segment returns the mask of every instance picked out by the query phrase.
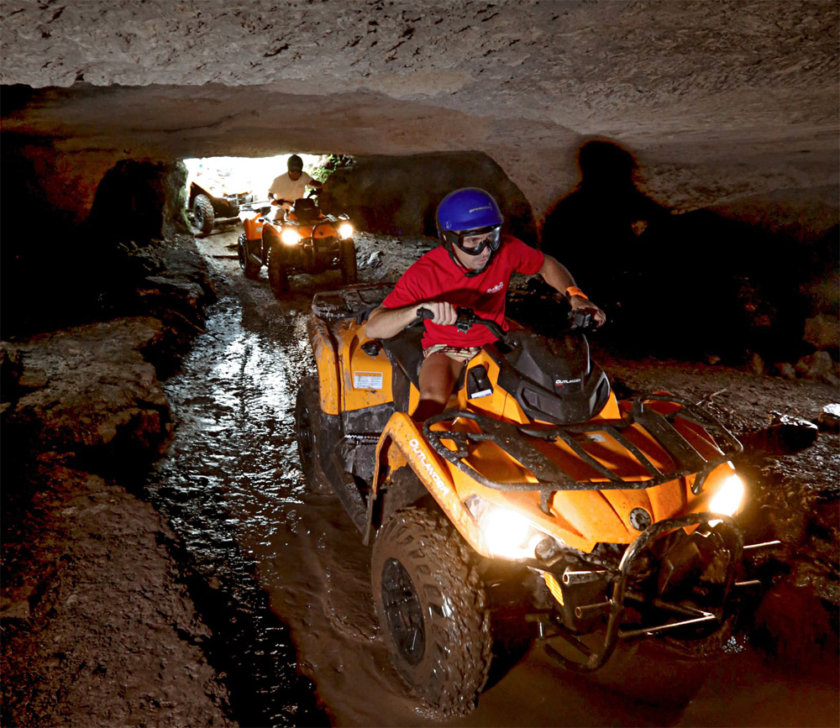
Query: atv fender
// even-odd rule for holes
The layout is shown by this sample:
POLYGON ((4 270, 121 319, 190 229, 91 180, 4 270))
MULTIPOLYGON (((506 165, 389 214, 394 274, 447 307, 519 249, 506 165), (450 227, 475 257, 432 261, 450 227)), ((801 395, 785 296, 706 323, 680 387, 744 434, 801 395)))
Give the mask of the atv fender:
POLYGON ((479 552, 480 535, 477 525, 457 494, 450 472, 444 460, 434 452, 423 437, 421 427, 405 413, 395 412, 387 422, 377 445, 377 462, 368 503, 367 527, 365 531, 364 540, 367 545, 372 535, 373 508, 386 474, 394 470, 403 463, 407 464, 467 542, 479 552))
POLYGON ((318 372, 321 410, 328 415, 340 415, 340 407, 339 375, 335 341, 325 321, 313 315, 307 325, 309 338, 314 354, 318 372))

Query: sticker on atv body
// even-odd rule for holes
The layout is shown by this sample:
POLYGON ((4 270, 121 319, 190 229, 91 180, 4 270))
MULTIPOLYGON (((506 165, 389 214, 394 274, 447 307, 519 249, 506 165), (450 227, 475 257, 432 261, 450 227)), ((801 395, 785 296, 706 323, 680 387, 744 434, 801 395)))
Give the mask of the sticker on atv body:
POLYGON ((383 387, 383 374, 380 372, 354 372, 354 376, 353 385, 355 389, 366 389, 381 390, 383 387))

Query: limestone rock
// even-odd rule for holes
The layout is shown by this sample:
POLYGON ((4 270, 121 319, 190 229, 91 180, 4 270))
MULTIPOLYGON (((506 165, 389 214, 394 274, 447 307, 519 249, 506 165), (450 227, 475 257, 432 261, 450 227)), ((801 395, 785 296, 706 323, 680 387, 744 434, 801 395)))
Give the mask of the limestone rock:
POLYGON ((795 364, 795 370, 800 376, 810 378, 821 378, 824 376, 832 374, 833 366, 833 361, 830 354, 825 351, 818 351, 814 353, 803 357, 795 364))
POLYGON ((26 444, 27 449, 37 452, 49 451, 86 453, 105 450, 113 456, 127 451, 141 455, 147 450, 158 453, 166 441, 171 421, 168 403, 158 381, 154 366, 144 359, 140 351, 163 335, 163 325, 157 318, 137 317, 92 324, 41 335, 13 345, 6 344, 23 362, 23 370, 18 382, 21 393, 4 415, 4 435, 26 444))

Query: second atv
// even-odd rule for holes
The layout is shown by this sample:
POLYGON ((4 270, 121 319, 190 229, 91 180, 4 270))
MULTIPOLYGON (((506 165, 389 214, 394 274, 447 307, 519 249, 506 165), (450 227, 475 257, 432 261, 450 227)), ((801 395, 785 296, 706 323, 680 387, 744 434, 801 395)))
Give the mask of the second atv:
POLYGON ((469 711, 486 681, 498 642, 493 626, 512 622, 523 635, 544 640, 549 653, 566 668, 588 672, 604 665, 619 641, 658 634, 695 651, 718 645, 728 637, 739 590, 757 584, 745 576, 743 535, 734 519, 745 496, 745 485, 730 460, 743 449, 735 437, 699 406, 664 393, 649 393, 618 401, 603 370, 590 359, 587 341, 580 328, 551 339, 511 324, 508 332, 462 308, 457 326, 485 325, 499 338, 470 360, 445 412, 420 423, 410 417, 419 399, 420 328, 410 328, 389 340, 371 340, 365 334, 366 314, 382 300, 388 287, 358 286, 315 295, 309 334, 319 375, 303 381, 297 401, 296 424, 302 470, 309 479, 330 483, 367 544, 372 542, 371 585, 379 622, 397 672, 415 695, 441 714, 469 711))
POLYGON ((280 297, 289 290, 289 276, 298 273, 317 273, 333 268, 339 268, 344 283, 355 283, 357 274, 356 250, 353 238, 354 231, 348 216, 325 214, 313 198, 298 198, 287 211, 276 199, 271 204, 257 205, 240 213, 244 228, 237 243, 237 258, 246 277, 257 278, 262 265, 267 265, 269 282, 276 297, 280 297))

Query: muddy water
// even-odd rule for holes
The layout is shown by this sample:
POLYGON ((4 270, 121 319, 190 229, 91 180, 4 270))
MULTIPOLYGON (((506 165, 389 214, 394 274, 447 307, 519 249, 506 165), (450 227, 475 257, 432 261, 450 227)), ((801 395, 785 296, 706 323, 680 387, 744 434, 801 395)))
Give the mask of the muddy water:
POLYGON ((214 647, 217 665, 231 675, 238 719, 245 725, 407 726, 412 725, 516 726, 685 725, 835 725, 838 716, 837 685, 790 674, 743 646, 707 663, 687 662, 651 644, 622 647, 604 670, 590 677, 566 673, 536 647, 485 691, 474 714, 445 724, 423 714, 405 694, 391 670, 378 633, 369 592, 368 551, 334 497, 307 484, 299 469, 293 427, 294 400, 301 378, 314 370, 305 330, 309 302, 314 291, 339 285, 335 273, 293 279, 295 292, 283 303, 275 301, 265 280, 247 281, 229 257, 235 234, 215 235, 201 243, 221 277, 220 298, 181 373, 167 384, 178 426, 172 448, 150 482, 149 495, 170 517, 186 545, 185 559, 193 564, 200 601, 220 639, 214 647))

